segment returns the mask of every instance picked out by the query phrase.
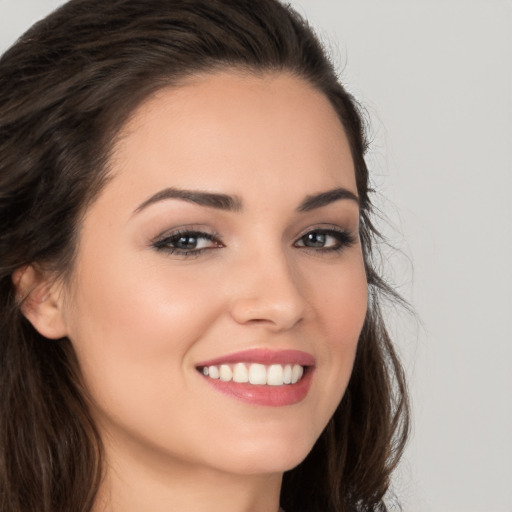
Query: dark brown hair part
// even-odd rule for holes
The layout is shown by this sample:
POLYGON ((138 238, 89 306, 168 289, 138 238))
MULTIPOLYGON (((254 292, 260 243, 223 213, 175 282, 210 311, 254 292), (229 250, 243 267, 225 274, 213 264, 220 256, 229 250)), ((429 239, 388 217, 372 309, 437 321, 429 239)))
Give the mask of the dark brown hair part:
POLYGON ((235 68, 253 73, 286 71, 302 78, 324 93, 336 111, 348 137, 354 162, 361 215, 361 237, 368 281, 369 307, 359 344, 352 376, 343 400, 309 455, 299 466, 285 474, 281 497, 283 509, 293 512, 342 512, 385 511, 383 498, 388 489, 391 475, 402 453, 408 430, 408 405, 404 374, 385 327, 379 302, 383 294, 397 298, 376 272, 372 252, 379 235, 373 226, 368 171, 364 158, 367 147, 363 123, 355 100, 344 90, 324 49, 305 20, 288 7, 275 0, 72 0, 30 29, 0 59, 0 512, 90 512, 102 477, 102 443, 90 414, 77 362, 69 340, 49 341, 37 333, 21 312, 12 277, 15 270, 32 263, 66 276, 72 267, 81 217, 108 179, 108 162, 117 134, 133 111, 149 96, 164 87, 176 85, 199 73, 235 68))

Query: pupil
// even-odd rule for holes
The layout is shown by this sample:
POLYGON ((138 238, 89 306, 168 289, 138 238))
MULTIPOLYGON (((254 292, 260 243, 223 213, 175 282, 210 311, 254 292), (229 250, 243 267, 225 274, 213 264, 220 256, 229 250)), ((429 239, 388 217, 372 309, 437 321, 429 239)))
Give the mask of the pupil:
POLYGON ((322 233, 310 233, 306 236, 305 245, 312 247, 323 247, 325 244, 326 239, 326 235, 322 233))
POLYGON ((197 240, 195 237, 189 236, 183 236, 178 239, 178 240, 176 244, 177 248, 184 249, 189 249, 194 248, 197 244, 197 240))

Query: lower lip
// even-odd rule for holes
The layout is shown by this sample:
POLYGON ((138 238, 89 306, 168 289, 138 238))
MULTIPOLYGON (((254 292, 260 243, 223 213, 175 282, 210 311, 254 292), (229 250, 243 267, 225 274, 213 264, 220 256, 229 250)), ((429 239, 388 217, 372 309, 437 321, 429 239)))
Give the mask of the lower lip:
POLYGON ((277 407, 291 405, 301 402, 306 397, 311 385, 313 371, 313 367, 308 367, 300 381, 295 384, 289 384, 280 386, 260 385, 254 385, 246 383, 238 383, 231 381, 227 382, 203 376, 210 386, 220 392, 240 401, 255 405, 270 406, 277 407))

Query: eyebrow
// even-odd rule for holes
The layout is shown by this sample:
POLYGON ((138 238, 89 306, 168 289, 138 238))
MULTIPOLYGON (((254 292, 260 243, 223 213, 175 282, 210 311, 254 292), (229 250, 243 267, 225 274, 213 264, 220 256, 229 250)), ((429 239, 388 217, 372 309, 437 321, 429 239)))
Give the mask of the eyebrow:
MULTIPOLYGON (((138 206, 134 213, 138 213, 152 204, 165 200, 172 199, 178 199, 193 203, 201 206, 223 210, 227 211, 238 212, 242 210, 242 200, 236 196, 231 196, 226 194, 205 192, 202 191, 178 189, 170 187, 162 190, 153 195, 138 206)), ((323 207, 340 200, 351 200, 359 204, 359 199, 356 194, 347 189, 339 187, 331 190, 308 196, 303 200, 297 208, 297 212, 308 212, 323 207)))
POLYGON ((178 199, 194 203, 206 207, 229 211, 240 211, 242 206, 241 200, 237 197, 224 194, 205 192, 201 191, 185 190, 173 188, 166 188, 153 195, 145 201, 136 209, 134 213, 138 213, 150 205, 163 200, 172 199, 178 199))
POLYGON ((341 187, 313 195, 307 196, 297 209, 300 212, 306 212, 323 207, 340 200, 350 200, 355 201, 359 206, 359 200, 358 196, 349 190, 341 187))

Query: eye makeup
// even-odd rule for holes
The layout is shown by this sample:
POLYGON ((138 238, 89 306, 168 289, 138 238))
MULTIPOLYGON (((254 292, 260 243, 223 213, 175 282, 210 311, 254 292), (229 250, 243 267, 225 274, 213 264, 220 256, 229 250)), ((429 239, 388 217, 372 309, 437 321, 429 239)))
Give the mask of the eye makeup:
POLYGON ((357 239, 348 231, 340 228, 331 228, 319 227, 314 229, 308 228, 307 232, 300 237, 294 244, 295 247, 303 247, 310 250, 325 252, 339 252, 355 244, 357 239))
POLYGON ((198 256, 206 250, 216 249, 224 247, 219 235, 195 229, 182 228, 164 235, 152 243, 152 247, 159 251, 163 251, 168 254, 172 254, 186 257, 189 256, 198 256))
MULTIPOLYGON (((218 249, 225 247, 220 234, 195 228, 184 227, 164 234, 152 242, 151 246, 156 250, 167 254, 185 257, 198 256, 209 250, 218 249)), ((293 247, 321 254, 326 253, 340 252, 356 243, 356 238, 347 230, 337 227, 316 226, 318 227, 309 227, 293 242, 293 247)))

